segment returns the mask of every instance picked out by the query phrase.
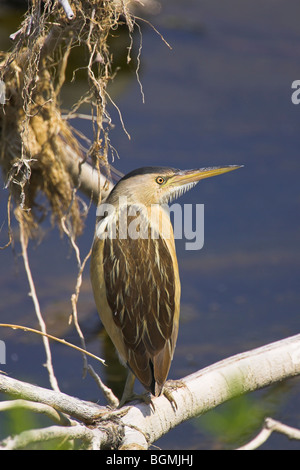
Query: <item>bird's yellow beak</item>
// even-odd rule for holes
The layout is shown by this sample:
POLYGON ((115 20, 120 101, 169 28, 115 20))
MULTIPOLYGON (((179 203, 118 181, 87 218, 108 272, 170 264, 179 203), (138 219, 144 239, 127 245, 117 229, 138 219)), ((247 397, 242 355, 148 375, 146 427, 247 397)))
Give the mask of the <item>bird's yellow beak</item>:
POLYGON ((202 179, 207 178, 229 172, 239 168, 243 167, 243 165, 230 165, 222 167, 210 167, 206 168, 196 169, 181 171, 176 174, 170 178, 170 182, 172 186, 179 186, 191 183, 195 183, 202 179))

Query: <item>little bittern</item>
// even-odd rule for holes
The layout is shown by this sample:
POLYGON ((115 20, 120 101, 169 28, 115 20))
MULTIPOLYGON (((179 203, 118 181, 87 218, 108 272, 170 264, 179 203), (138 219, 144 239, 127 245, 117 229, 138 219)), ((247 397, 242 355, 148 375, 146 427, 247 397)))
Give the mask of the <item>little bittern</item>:
POLYGON ((163 167, 147 167, 135 170, 123 177, 112 190, 108 197, 97 209, 96 229, 91 259, 91 280, 96 304, 101 320, 119 355, 121 362, 130 368, 122 400, 123 404, 133 392, 134 380, 136 376, 148 392, 155 396, 160 395, 167 378, 174 352, 178 333, 181 288, 172 225, 164 205, 195 185, 199 180, 224 173, 240 167, 232 165, 223 167, 215 167, 184 171, 163 167))

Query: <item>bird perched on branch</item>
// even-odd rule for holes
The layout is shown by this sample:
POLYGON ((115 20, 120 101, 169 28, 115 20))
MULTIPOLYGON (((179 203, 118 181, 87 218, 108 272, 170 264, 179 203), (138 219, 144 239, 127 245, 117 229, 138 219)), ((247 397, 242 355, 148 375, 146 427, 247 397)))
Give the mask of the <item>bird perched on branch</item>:
POLYGON ((234 170, 241 166, 231 166, 205 168, 185 171, 166 167, 146 167, 135 170, 123 177, 112 190, 106 200, 97 207, 96 229, 91 258, 91 279, 95 301, 101 320, 117 351, 121 362, 128 367, 129 371, 121 403, 125 403, 133 394, 133 388, 135 377, 139 380, 148 392, 155 396, 160 396, 167 378, 174 352, 178 333, 180 306, 180 280, 172 226, 165 205, 195 185, 199 180, 234 170))

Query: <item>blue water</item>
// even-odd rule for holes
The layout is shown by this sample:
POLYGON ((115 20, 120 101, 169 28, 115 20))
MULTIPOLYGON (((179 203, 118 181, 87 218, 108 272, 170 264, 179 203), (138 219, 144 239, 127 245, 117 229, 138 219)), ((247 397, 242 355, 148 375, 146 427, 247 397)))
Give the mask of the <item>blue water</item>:
MULTIPOLYGON (((131 140, 124 134, 115 108, 110 110, 115 126, 109 136, 120 157, 114 161, 115 168, 125 173, 137 167, 147 165, 167 165, 186 169, 213 165, 242 164, 244 168, 225 175, 203 181, 180 199, 181 203, 205 204, 205 242, 202 251, 185 251, 185 240, 177 240, 177 248, 182 286, 182 310, 179 338, 169 377, 179 378, 228 356, 299 333, 300 279, 299 237, 300 233, 299 144, 300 107, 291 103, 292 82, 300 78, 300 30, 298 22, 300 6, 297 0, 192 1, 164 1, 160 15, 149 18, 172 46, 171 51, 150 27, 143 26, 143 44, 140 73, 145 99, 143 103, 134 72, 123 74, 111 90, 120 109, 131 140)), ((42 309, 52 332, 78 343, 77 336, 67 322, 71 308, 69 300, 75 284, 76 262, 67 241, 61 239, 55 230, 48 230, 43 243, 30 245, 30 260, 42 309)), ((0 303, 1 321, 32 325, 36 324, 17 244, 15 256, 11 249, 1 252, 0 279, 3 295, 0 303)), ((4 370, 9 374, 48 386, 47 374, 43 367, 44 355, 40 339, 16 331, 2 334, 7 344, 7 363, 4 370)), ((91 378, 82 380, 81 357, 61 346, 53 345, 55 371, 63 391, 86 399, 103 400, 91 378)), ((156 443, 163 448, 217 448, 219 437, 187 422, 156 443)), ((100 325, 94 306, 88 275, 86 270, 79 305, 79 317, 87 338, 89 350, 100 355, 108 352, 97 332, 100 325)), ((293 380, 285 387, 271 415, 292 426, 298 426, 300 412, 299 381, 293 380)), ((86 229, 78 243, 84 256, 92 241, 95 210, 91 208, 86 229)), ((263 448, 299 448, 298 443, 290 443, 285 437, 273 437, 263 448)), ((114 383, 118 381, 119 367, 115 364, 112 373, 100 368, 101 373, 114 383)), ((92 138, 92 130, 86 121, 77 121, 75 125, 92 138)), ((5 216, 5 194, 1 194, 0 206, 2 221, 5 216)), ((5 229, 0 234, 1 243, 6 242, 5 229)), ((263 394, 253 395, 253 400, 261 401, 263 394)), ((268 392, 268 403, 272 402, 275 396, 268 392)), ((136 35, 136 50, 140 38, 136 35)))

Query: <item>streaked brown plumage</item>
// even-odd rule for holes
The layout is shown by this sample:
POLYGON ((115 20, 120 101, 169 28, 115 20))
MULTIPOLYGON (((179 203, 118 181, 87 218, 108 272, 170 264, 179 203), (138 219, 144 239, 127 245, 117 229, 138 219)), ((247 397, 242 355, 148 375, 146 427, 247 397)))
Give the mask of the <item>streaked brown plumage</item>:
MULTIPOLYGON (((111 192, 105 202, 98 207, 95 236, 91 259, 91 280, 96 304, 102 323, 113 342, 123 363, 128 366, 132 374, 155 396, 160 395, 167 378, 175 348, 178 332, 180 305, 180 283, 173 232, 169 217, 162 205, 193 186, 201 179, 230 171, 240 167, 236 166, 228 166, 185 171, 161 167, 148 167, 135 170, 121 179, 111 192)), ((126 400, 131 392, 134 381, 130 379, 129 391, 126 386, 122 402, 126 400)))

